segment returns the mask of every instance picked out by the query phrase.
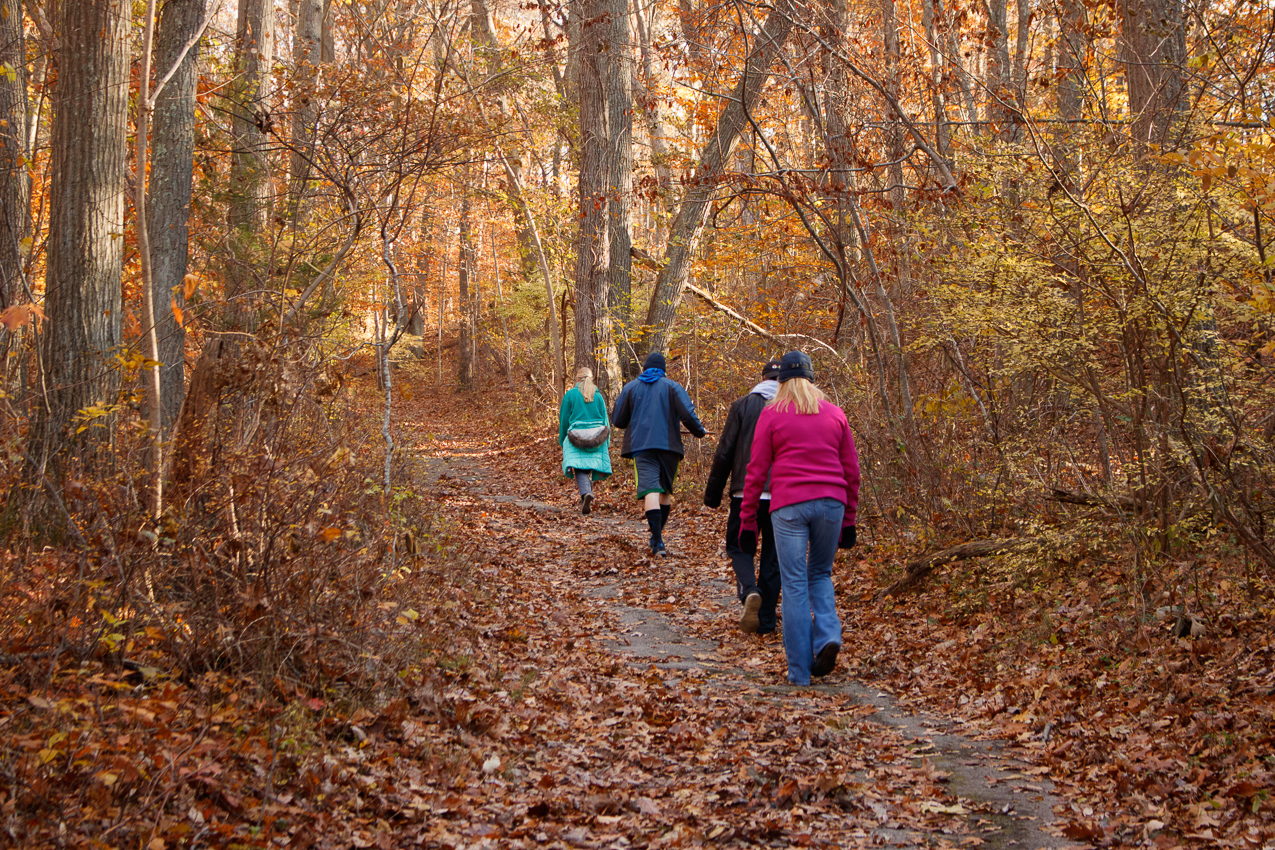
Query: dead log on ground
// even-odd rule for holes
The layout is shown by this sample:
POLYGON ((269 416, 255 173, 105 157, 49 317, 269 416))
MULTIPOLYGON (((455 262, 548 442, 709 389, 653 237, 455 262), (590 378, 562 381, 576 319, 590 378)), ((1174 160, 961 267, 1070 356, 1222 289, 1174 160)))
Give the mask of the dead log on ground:
POLYGON ((908 562, 904 576, 878 594, 878 598, 885 596, 896 596, 910 589, 927 577, 934 569, 945 564, 971 558, 1005 554, 1039 547, 1043 541, 1039 538, 998 538, 969 541, 908 562))
POLYGON ((1119 496, 1111 499, 1107 499, 1089 494, 1076 492, 1054 487, 1047 499, 1061 503, 1100 507, 1129 512, 1137 511, 1140 507, 1134 498, 1127 496, 1119 496))

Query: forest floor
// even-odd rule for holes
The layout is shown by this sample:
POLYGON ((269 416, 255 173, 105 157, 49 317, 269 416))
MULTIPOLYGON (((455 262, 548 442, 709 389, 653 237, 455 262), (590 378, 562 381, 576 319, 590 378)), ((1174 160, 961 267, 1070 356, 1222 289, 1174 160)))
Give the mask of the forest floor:
POLYGON ((625 461, 599 490, 593 513, 582 517, 552 433, 500 392, 469 395, 435 391, 430 378, 407 369, 397 375, 396 432, 421 519, 410 569, 397 571, 380 602, 402 644, 418 641, 417 661, 377 694, 303 693, 208 675, 199 681, 131 679, 97 662, 66 664, 47 677, 0 667, 0 781, 0 846, 277 847, 577 848, 862 846, 1040 848, 1103 846, 1275 848, 1275 673, 1272 605, 1260 592, 1242 612, 1233 607, 1196 640, 1175 640, 1155 615, 1129 613, 1114 568, 1089 565, 1023 578, 978 565, 956 566, 905 598, 879 598, 910 554, 874 537, 870 511, 861 520, 863 546, 838 555, 835 577, 846 642, 835 673, 811 688, 788 687, 781 640, 740 633, 733 577, 722 547, 726 511, 703 508, 698 497, 713 437, 689 452, 668 534, 670 558, 652 559, 625 461))

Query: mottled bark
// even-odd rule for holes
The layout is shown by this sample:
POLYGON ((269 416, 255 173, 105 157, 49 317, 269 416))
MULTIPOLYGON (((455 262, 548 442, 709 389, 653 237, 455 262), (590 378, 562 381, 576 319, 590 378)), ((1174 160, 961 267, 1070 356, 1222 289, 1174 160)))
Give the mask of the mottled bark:
POLYGON ((601 64, 605 89, 607 130, 604 180, 607 199, 607 226, 610 246, 607 278, 609 323, 605 323, 595 373, 603 390, 614 396, 622 384, 624 375, 637 375, 637 360, 628 339, 632 331, 631 313, 632 244, 631 225, 632 216, 633 152, 632 135, 634 56, 631 33, 629 0, 605 0, 610 23, 610 31, 601 64))
POLYGON ((240 0, 235 60, 235 76, 227 88, 227 108, 232 116, 232 155, 228 204, 229 244, 231 255, 227 264, 226 294, 230 304, 229 324, 240 327, 251 325, 247 300, 253 290, 264 287, 266 281, 259 279, 255 259, 262 235, 267 232, 271 207, 270 163, 268 157, 269 131, 273 126, 270 98, 270 70, 274 60, 274 25, 273 4, 265 0, 240 0))
POLYGON ((580 63, 579 90, 580 167, 578 181, 579 226, 574 284, 575 366, 588 366, 601 378, 602 353, 610 343, 611 325, 608 282, 612 245, 609 235, 609 209, 611 198, 607 183, 609 144, 606 78, 609 23, 606 18, 610 0, 582 0, 583 20, 578 54, 580 63))
POLYGON ((94 415, 91 428, 77 429, 77 414, 92 405, 114 405, 121 379, 113 359, 122 342, 122 302, 121 295, 129 88, 129 3, 124 0, 66 0, 59 8, 58 80, 53 100, 50 206, 45 308, 47 316, 41 340, 42 387, 45 393, 36 406, 29 455, 39 473, 49 472, 55 481, 69 462, 78 461, 91 468, 112 433, 110 414, 94 415))
POLYGON ((314 136, 318 110, 317 88, 321 61, 324 13, 326 6, 324 0, 296 0, 296 15, 293 36, 293 71, 294 77, 291 128, 290 181, 290 204, 298 226, 304 223, 305 211, 305 186, 310 177, 314 150, 314 136))
MULTIPOLYGON (((187 271, 188 249, 188 227, 191 200, 195 135, 195 102, 198 77, 198 47, 191 48, 156 100, 153 123, 151 164, 147 207, 153 281, 155 292, 155 320, 161 367, 163 426, 166 432, 175 421, 182 407, 185 371, 185 331, 173 308, 184 309, 183 281, 187 271)), ((197 35, 206 13, 207 0, 170 0, 164 6, 158 30, 155 66, 159 75, 168 74, 188 41, 197 35)))

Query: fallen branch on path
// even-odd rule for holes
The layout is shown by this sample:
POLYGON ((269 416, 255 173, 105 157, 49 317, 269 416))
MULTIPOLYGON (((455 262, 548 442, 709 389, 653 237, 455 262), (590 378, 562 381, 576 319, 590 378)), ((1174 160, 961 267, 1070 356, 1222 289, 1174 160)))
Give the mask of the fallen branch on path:
POLYGON ((978 557, 1006 554, 1040 547, 1044 541, 1040 538, 998 538, 969 541, 908 562, 904 576, 877 594, 878 599, 885 596, 896 596, 910 589, 927 577, 934 569, 948 563, 978 557))

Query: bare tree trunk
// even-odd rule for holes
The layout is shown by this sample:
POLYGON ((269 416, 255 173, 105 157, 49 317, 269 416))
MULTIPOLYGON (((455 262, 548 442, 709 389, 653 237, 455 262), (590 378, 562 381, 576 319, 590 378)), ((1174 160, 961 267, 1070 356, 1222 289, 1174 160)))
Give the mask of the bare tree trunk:
POLYGON ((1184 105, 1181 101, 1184 92, 1183 69, 1186 61, 1185 24, 1181 0, 1121 0, 1117 5, 1121 26, 1123 60, 1125 64, 1133 137, 1144 142, 1164 143, 1170 128, 1184 105))
MULTIPOLYGON (((147 205, 153 280, 156 295, 154 317, 161 371, 163 427, 167 433, 181 411, 185 377, 185 331, 173 308, 184 309, 183 283, 188 263, 188 225, 191 201, 195 137, 195 101, 198 76, 198 46, 190 49, 157 98, 153 124, 152 154, 147 205)), ((166 74, 178 60, 188 41, 197 36, 205 17, 207 0, 170 0, 164 6, 157 37, 156 68, 160 74, 166 74)))
POLYGON ((632 10, 640 53, 640 73, 634 75, 634 85, 639 97, 641 113, 646 122, 651 148, 651 164, 658 182, 660 195, 666 206, 670 201, 668 195, 672 185, 672 175, 669 166, 670 154, 668 140, 671 133, 655 95, 661 80, 661 65, 652 45, 652 32, 656 7, 652 7, 652 19, 648 22, 643 14, 642 0, 633 0, 632 10))
POLYGON ((24 279, 22 242, 30 231, 30 185, 27 166, 27 113, 28 109, 26 41, 23 30, 23 14, 21 0, 0 0, 0 66, 12 69, 11 73, 0 73, 0 310, 21 301, 24 279))
POLYGON ((610 6, 609 0, 582 0, 583 23, 581 27, 579 88, 580 160, 578 195, 580 228, 577 243, 574 296, 575 367, 590 367, 601 380, 603 374, 601 353, 610 343, 611 319, 608 284, 612 243, 609 232, 611 194, 607 183, 609 146, 606 76, 609 31, 607 14, 610 6))
POLYGON ((986 0, 987 21, 984 42, 988 49, 986 106, 985 117, 990 126, 989 132, 1008 140, 1013 136, 1011 77, 1008 40, 1007 0, 986 0))
POLYGON ((240 0, 235 61, 235 77, 229 87, 228 108, 231 112, 234 147, 231 166, 228 217, 231 256, 227 268, 226 294, 230 304, 230 322, 233 327, 251 326, 246 298, 251 291, 259 288, 255 260, 260 240, 268 229, 271 204, 270 165, 268 158, 268 133, 271 123, 268 99, 271 94, 269 84, 275 41, 273 4, 267 0, 240 0))
POLYGON ((1087 79, 1085 61, 1088 45, 1086 36, 1087 22, 1086 8, 1080 0, 1058 0, 1057 72, 1058 82, 1055 88, 1058 113, 1062 121, 1053 135, 1055 167, 1068 177, 1077 165, 1070 141, 1074 122, 1082 118, 1087 79))
POLYGON ((474 386, 474 368, 470 343, 473 330, 471 324, 471 312, 469 303, 470 287, 470 278, 474 271, 474 251, 472 229, 472 201, 469 193, 465 192, 462 198, 460 218, 458 225, 459 237, 458 271, 459 323, 458 358, 457 380, 460 386, 467 389, 474 386))
POLYGON ((935 151, 948 162, 950 167, 951 124, 947 114, 947 100, 945 88, 945 76, 947 72, 947 64, 943 49, 943 43, 940 29, 936 21, 936 12, 941 15, 941 0, 922 0, 922 24, 924 28, 930 63, 929 83, 931 91, 931 102, 935 123, 935 151))
MULTIPOLYGON (((41 338, 44 398, 38 403, 32 428, 30 457, 39 476, 49 470, 56 481, 64 463, 75 459, 92 467, 114 428, 75 428, 75 416, 87 407, 115 404, 120 377, 112 359, 122 342, 122 268, 128 115, 129 23, 131 4, 123 0, 67 0, 59 6, 59 70, 52 127, 50 209, 45 309, 48 317, 41 338)), ((109 414, 100 413, 94 425, 113 425, 109 414)))
POLYGON ((789 0, 780 0, 774 6, 745 63, 743 74, 722 109, 713 134, 700 152, 697 168, 671 228, 662 265, 648 310, 646 323, 654 329, 645 347, 646 351, 664 350, 683 294, 691 259, 701 235, 705 218, 716 189, 716 181, 748 121, 748 115, 755 106, 792 28, 792 7, 789 0))
POLYGON ((294 228, 305 223, 305 187, 310 175, 314 149, 314 134, 318 111, 317 90, 323 43, 325 0, 296 0, 296 15, 293 36, 293 74, 292 105, 289 203, 294 217, 294 228))
POLYGON ((634 64, 629 0, 604 0, 610 19, 608 46, 601 64, 607 117, 606 128, 605 183, 608 236, 610 245, 607 278, 609 320, 601 337, 596 373, 600 377, 599 386, 614 397, 625 377, 637 374, 637 359, 629 341, 632 331, 632 236, 631 232, 633 167, 632 125, 634 64), (616 330, 624 334, 623 355, 617 349, 616 330))

